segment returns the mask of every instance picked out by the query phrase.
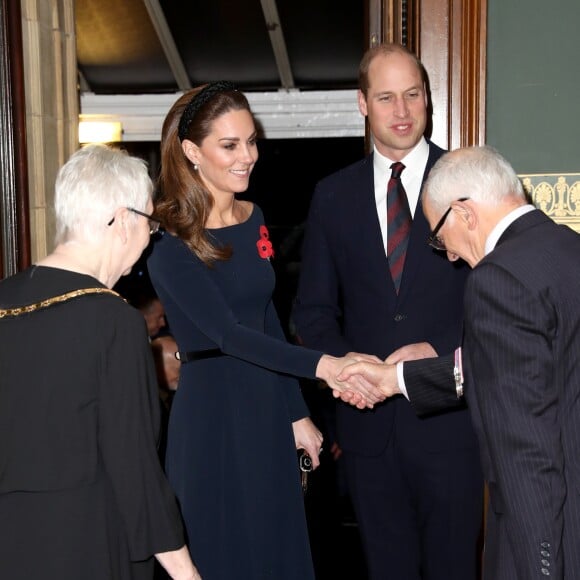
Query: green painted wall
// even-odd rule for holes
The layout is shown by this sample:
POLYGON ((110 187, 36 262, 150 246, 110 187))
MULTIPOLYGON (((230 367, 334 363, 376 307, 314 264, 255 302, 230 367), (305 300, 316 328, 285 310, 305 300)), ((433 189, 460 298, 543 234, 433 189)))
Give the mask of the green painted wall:
POLYGON ((580 173, 580 0, 488 0, 487 93, 487 125, 486 142, 495 147, 510 161, 518 173, 580 173))

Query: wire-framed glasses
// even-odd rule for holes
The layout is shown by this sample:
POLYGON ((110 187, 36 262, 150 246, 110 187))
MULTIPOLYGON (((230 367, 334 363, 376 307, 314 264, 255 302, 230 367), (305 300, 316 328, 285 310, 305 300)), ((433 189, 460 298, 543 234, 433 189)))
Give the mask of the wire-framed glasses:
MULTIPOLYGON (((127 207, 126 209, 131 212, 146 218, 149 223, 149 230, 150 236, 158 232, 160 226, 160 222, 151 215, 145 213, 141 211, 131 207, 127 207)), ((107 226, 111 226, 115 220, 114 216, 107 224, 107 226)))

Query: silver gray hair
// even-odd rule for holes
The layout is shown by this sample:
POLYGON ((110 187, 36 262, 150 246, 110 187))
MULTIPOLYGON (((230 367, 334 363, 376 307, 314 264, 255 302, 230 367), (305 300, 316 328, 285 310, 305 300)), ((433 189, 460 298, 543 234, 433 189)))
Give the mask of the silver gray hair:
POLYGON ((148 174, 147 165, 143 160, 130 156, 127 152, 102 145, 88 145, 75 152, 58 172, 55 189, 56 244, 76 239, 97 242, 104 236, 108 223, 113 217, 116 210, 121 207, 131 207, 144 212, 152 194, 153 184, 148 174))
POLYGON ((489 146, 481 146, 458 149, 446 154, 438 160, 431 170, 423 189, 423 199, 428 201, 433 210, 445 211, 453 201, 463 197, 472 199, 478 202, 490 205, 498 205, 509 197, 525 199, 525 193, 521 182, 513 168, 506 159, 501 156, 497 150, 489 146))

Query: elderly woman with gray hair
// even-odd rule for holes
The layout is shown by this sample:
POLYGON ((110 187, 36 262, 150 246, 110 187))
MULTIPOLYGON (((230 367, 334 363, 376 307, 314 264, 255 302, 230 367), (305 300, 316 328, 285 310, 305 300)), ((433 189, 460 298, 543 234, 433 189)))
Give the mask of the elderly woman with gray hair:
POLYGON ((121 275, 128 273, 159 224, 150 216, 152 186, 144 162, 106 146, 89 146, 76 152, 58 173, 55 194, 57 246, 51 254, 28 269, 0 282, 0 513, 0 576, 9 579, 88 580, 152 578, 154 555, 173 578, 200 579, 185 545, 177 504, 160 467, 156 447, 159 413, 155 372, 142 316, 111 289, 121 275))

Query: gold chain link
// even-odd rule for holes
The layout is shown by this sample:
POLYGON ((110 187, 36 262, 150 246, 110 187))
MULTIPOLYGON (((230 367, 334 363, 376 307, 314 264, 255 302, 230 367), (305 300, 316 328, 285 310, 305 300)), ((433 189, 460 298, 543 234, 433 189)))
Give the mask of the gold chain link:
POLYGON ((62 303, 80 296, 83 296, 89 294, 110 294, 118 297, 124 300, 121 295, 111 289, 95 287, 96 288, 87 288, 75 290, 64 294, 46 299, 34 304, 30 304, 22 307, 5 309, 0 309, 0 319, 9 317, 13 317, 34 312, 38 310, 46 308, 56 304, 62 303))

